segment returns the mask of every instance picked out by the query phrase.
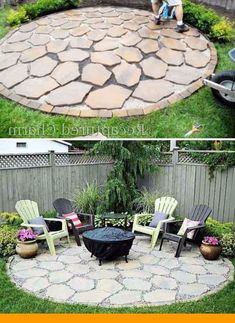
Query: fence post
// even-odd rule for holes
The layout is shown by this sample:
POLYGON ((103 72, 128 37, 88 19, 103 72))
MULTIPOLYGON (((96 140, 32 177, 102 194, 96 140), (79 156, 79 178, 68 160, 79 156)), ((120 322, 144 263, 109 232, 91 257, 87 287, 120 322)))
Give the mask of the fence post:
POLYGON ((55 198, 55 166, 56 168, 55 159, 55 151, 51 150, 53 151, 49 151, 49 160, 51 171, 51 189, 52 199, 54 202, 55 198))
POLYGON ((172 162, 174 165, 178 163, 178 152, 179 148, 177 147, 173 149, 172 156, 172 162))

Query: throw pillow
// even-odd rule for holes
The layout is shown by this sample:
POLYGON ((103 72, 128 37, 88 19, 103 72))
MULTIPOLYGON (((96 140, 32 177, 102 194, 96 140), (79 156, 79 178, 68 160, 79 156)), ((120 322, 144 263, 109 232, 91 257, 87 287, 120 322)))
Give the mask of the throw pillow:
POLYGON ((158 210, 154 215, 150 224, 148 225, 151 227, 152 227, 156 228, 158 224, 161 220, 163 220, 167 219, 168 215, 168 214, 162 212, 158 212, 158 210))
MULTIPOLYGON (((40 216, 29 220, 30 225, 31 224, 35 224, 42 225, 46 226, 46 228, 49 232, 49 229, 43 217, 41 216, 40 216)), ((44 232, 43 228, 39 227, 33 227, 32 229, 35 234, 39 235, 44 234, 44 232)))
MULTIPOLYGON (((179 235, 183 236, 187 228, 193 227, 196 226, 200 224, 200 221, 195 221, 185 218, 178 232, 178 236, 179 235)), ((193 239, 193 238, 195 234, 195 230, 193 230, 187 233, 187 238, 192 239, 193 239)))
MULTIPOLYGON (((76 228, 78 228, 82 226, 82 224, 78 216, 75 212, 70 212, 72 213, 64 214, 63 213, 63 217, 66 219, 68 219, 72 220, 73 223, 76 228)), ((71 224, 69 224, 69 228, 71 228, 71 224)))

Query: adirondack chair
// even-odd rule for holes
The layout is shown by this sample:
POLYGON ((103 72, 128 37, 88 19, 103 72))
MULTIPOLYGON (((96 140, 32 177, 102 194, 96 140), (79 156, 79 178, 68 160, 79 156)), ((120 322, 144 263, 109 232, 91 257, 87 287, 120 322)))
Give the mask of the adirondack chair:
POLYGON ((37 203, 33 201, 27 200, 21 200, 16 203, 15 207, 21 218, 22 218, 23 222, 21 225, 22 226, 31 228, 35 227, 39 227, 43 228, 44 234, 37 236, 37 240, 46 240, 50 251, 51 255, 56 255, 54 240, 60 239, 64 237, 67 237, 68 243, 70 247, 70 242, 69 235, 66 222, 67 221, 55 218, 43 218, 46 222, 50 223, 50 221, 55 221, 60 222, 62 227, 60 230, 56 231, 48 231, 45 225, 31 224, 30 225, 29 220, 40 216, 37 203))
POLYGON ((156 228, 151 227, 146 225, 141 225, 140 223, 141 217, 146 216, 143 214, 136 214, 134 217, 133 227, 132 232, 136 232, 135 231, 139 232, 144 233, 151 236, 151 243, 150 245, 152 249, 155 247, 159 234, 162 229, 162 225, 165 223, 174 219, 172 215, 178 203, 174 198, 170 197, 162 197, 155 200, 155 212, 163 212, 167 214, 168 218, 159 222, 156 228))
POLYGON ((166 224, 165 228, 165 232, 163 233, 159 249, 160 250, 162 249, 163 241, 166 240, 175 242, 178 244, 177 249, 175 255, 175 257, 179 257, 181 253, 183 247, 186 247, 187 242, 195 242, 200 232, 206 225, 206 221, 209 216, 212 212, 212 210, 209 206, 205 205, 197 205, 192 208, 188 218, 191 220, 200 222, 200 224, 186 229, 185 233, 181 236, 176 233, 172 233, 172 226, 178 225, 178 230, 183 221, 181 220, 173 220, 167 223, 166 224), (188 239, 187 235, 191 230, 195 230, 195 234, 194 234, 192 239, 188 239))
MULTIPOLYGON (((71 220, 66 220, 68 225, 69 223, 72 231, 76 241, 77 245, 80 246, 81 244, 80 240, 79 235, 80 234, 86 231, 94 229, 94 215, 82 213, 78 212, 80 220, 81 220, 82 224, 82 226, 78 228, 75 227, 73 221, 71 220)), ((75 210, 74 209, 70 200, 63 198, 57 198, 53 203, 54 208, 57 212, 57 217, 60 219, 64 219, 63 214, 67 214, 71 213, 75 210)))

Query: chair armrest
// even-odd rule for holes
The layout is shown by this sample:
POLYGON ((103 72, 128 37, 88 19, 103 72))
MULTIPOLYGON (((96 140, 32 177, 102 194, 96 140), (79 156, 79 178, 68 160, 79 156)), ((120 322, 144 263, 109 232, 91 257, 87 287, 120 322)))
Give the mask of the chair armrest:
POLYGON ((77 214, 82 216, 80 217, 84 217, 89 218, 89 223, 93 225, 94 227, 95 220, 95 216, 93 214, 81 213, 79 211, 77 214))
POLYGON ((64 218, 60 218, 56 217, 58 218, 44 218, 44 220, 49 221, 57 221, 61 222, 65 220, 64 218))
POLYGON ((187 228, 186 230, 186 234, 187 233, 193 230, 204 228, 206 225, 204 224, 200 224, 202 225, 199 225, 187 228))
POLYGON ((44 218, 45 221, 49 221, 60 222, 62 223, 62 230, 65 231, 63 230, 67 231, 67 226, 66 221, 63 217, 63 219, 57 218, 44 218))
POLYGON ((165 224, 164 232, 172 233, 170 231, 170 226, 173 224, 179 224, 183 223, 183 220, 176 220, 173 218, 174 219, 170 218, 172 219, 169 218, 167 222, 165 224))

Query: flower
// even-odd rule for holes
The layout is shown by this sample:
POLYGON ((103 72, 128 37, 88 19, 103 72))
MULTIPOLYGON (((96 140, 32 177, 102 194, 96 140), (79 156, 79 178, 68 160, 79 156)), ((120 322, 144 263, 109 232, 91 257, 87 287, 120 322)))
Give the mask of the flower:
POLYGON ((219 241, 216 237, 212 236, 206 236, 205 238, 204 236, 203 242, 213 246, 217 246, 219 245, 219 241))
POLYGON ((34 232, 30 229, 22 229, 20 230, 19 230, 17 234, 17 238, 21 241, 31 241, 36 239, 37 235, 33 233, 34 232))

